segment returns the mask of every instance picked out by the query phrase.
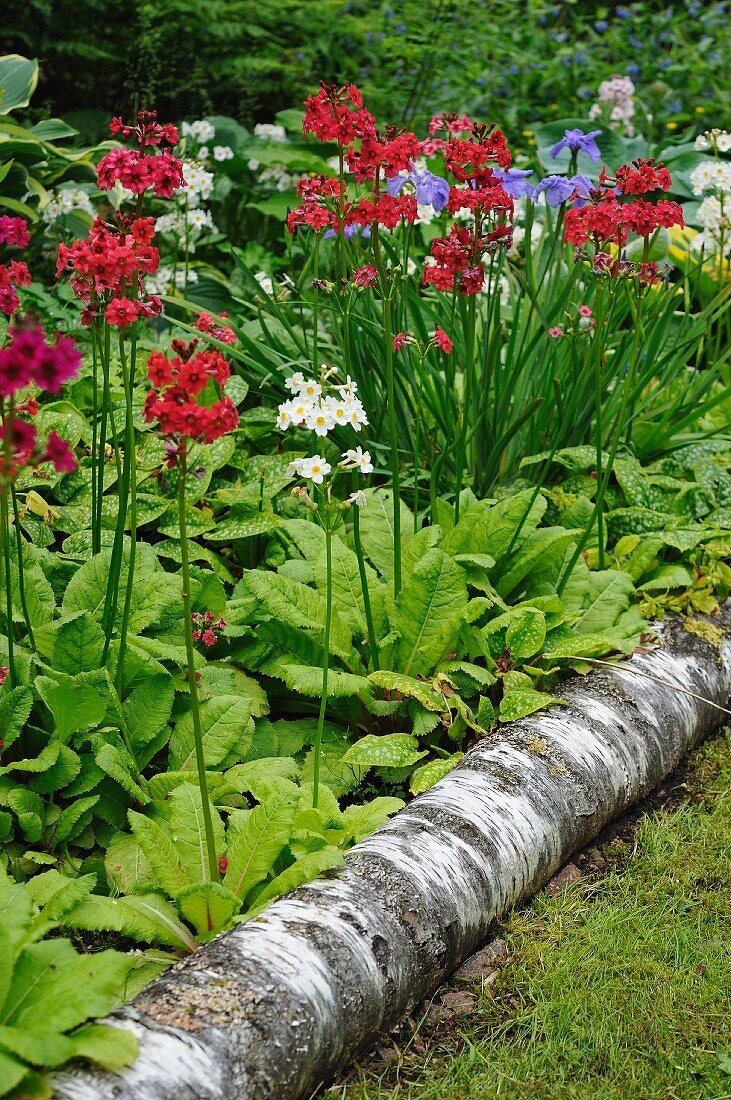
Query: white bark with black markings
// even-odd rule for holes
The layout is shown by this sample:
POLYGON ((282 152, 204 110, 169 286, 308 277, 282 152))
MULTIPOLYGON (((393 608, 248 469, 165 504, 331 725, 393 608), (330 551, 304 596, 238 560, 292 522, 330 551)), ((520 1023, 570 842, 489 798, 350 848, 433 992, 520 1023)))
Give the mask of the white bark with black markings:
MULTIPOLYGON (((112 1021, 135 1031, 141 1051, 136 1064, 118 1076, 81 1067, 58 1075, 54 1083, 58 1100, 293 1100, 308 1096, 428 995, 487 937, 492 923, 512 905, 539 889, 576 849, 586 845, 605 824, 656 785, 701 737, 722 723, 721 711, 633 671, 594 672, 561 685, 566 705, 518 721, 478 744, 455 770, 350 853, 345 871, 303 887, 272 905, 261 916, 222 935, 152 983, 133 1004, 117 1012, 112 1021)), ((663 647, 626 663, 726 706, 731 690, 731 638, 718 649, 675 626, 666 631, 663 647)))

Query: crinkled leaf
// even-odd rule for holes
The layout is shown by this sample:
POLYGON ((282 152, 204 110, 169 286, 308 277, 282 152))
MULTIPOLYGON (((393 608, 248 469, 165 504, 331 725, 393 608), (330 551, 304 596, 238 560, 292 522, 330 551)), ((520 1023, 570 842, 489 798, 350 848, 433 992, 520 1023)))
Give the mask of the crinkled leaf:
POLYGON ((359 740, 348 749, 343 758, 345 762, 366 767, 381 766, 401 768, 409 766, 427 755, 426 751, 419 751, 418 741, 409 734, 367 735, 359 740))
POLYGON ((392 620, 394 628, 400 635, 396 644, 395 663, 397 670, 407 675, 428 674, 440 660, 456 647, 459 633, 459 616, 467 604, 467 593, 464 572, 451 558, 438 548, 431 548, 416 565, 411 576, 402 589, 396 601, 392 620))

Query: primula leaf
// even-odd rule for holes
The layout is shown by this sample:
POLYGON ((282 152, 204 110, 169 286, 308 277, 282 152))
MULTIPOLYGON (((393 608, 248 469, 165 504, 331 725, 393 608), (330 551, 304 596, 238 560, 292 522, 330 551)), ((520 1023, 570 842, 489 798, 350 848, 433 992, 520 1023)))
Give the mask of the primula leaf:
POLYGON ((115 898, 92 895, 77 907, 67 919, 68 926, 92 931, 114 931, 146 943, 157 943, 177 949, 196 950, 196 942, 186 928, 180 922, 174 908, 158 894, 149 893, 115 898))
MULTIPOLYGON (((324 629, 326 602, 322 596, 308 586, 274 573, 251 569, 245 575, 246 584, 260 602, 267 613, 275 619, 291 626, 307 629, 324 629)), ((332 617, 330 649, 332 653, 346 660, 352 657, 352 642, 351 633, 334 609, 332 617)))
POLYGON ((182 916, 194 926, 197 935, 205 939, 210 934, 223 928, 241 906, 241 899, 219 882, 200 882, 188 887, 178 895, 176 900, 182 916))
POLYGON ((0 738, 4 742, 3 749, 7 749, 18 736, 29 716, 33 702, 33 693, 30 687, 20 686, 5 691, 0 696, 0 738))
POLYGON ((283 848, 288 844, 297 803, 286 788, 275 789, 265 803, 256 807, 249 813, 234 812, 229 819, 227 851, 228 864, 223 884, 243 901, 254 886, 265 879, 283 848))
POLYGON ((136 750, 151 742, 166 725, 170 718, 174 696, 172 678, 168 676, 151 676, 133 690, 125 702, 124 709, 127 731, 132 747, 136 750))
POLYGON ((143 892, 154 887, 155 883, 152 870, 136 837, 125 833, 116 833, 108 846, 105 855, 105 866, 108 876, 122 893, 127 894, 143 892))
MULTIPOLYGON (((344 624, 353 631, 362 635, 367 633, 364 601, 357 556, 336 536, 332 536, 332 584, 333 602, 344 624)), ((314 576, 318 590, 322 596, 326 591, 326 557, 324 549, 314 563, 314 576)), ((382 585, 372 567, 365 564, 366 580, 372 601, 382 585)))
MULTIPOLYGON (((168 798, 170 835, 183 865, 186 869, 191 882, 209 880, 208 860, 203 812, 203 797, 200 788, 194 784, 184 783, 174 789, 168 798)), ((216 808, 209 802, 213 833, 217 857, 223 855, 225 844, 224 826, 216 808)))
POLYGON ((104 635, 98 623, 94 621, 88 612, 82 612, 70 620, 61 624, 55 634, 52 656, 53 669, 73 675, 80 672, 89 671, 99 667, 104 646, 104 635))
MULTIPOLYGON (((230 755, 235 754, 241 759, 250 741, 253 730, 251 718, 251 704, 249 700, 236 695, 223 695, 201 702, 200 710, 205 766, 212 768, 222 764, 230 755)), ((178 721, 170 741, 170 769, 175 770, 185 770, 195 766, 195 741, 192 712, 188 712, 178 721)))
MULTIPOLYGON (((74 1048, 73 1057, 84 1058, 100 1065, 111 1072, 115 1072, 134 1062, 138 1052, 138 1046, 136 1038, 132 1032, 124 1028, 106 1026, 102 1024, 89 1024, 77 1029, 68 1037, 74 1048)), ((129 994, 129 987, 125 986, 125 994, 129 994)))
MULTIPOLYGON (((305 696, 321 697, 323 684, 323 668, 303 665, 281 664, 279 674, 289 689, 305 696)), ((346 698, 371 693, 371 684, 368 678, 344 672, 335 668, 328 668, 327 698, 346 698)))
MULTIPOLYGON (((361 542, 365 553, 376 568, 383 576, 390 577, 393 570, 393 549, 395 537, 393 523, 394 511, 392 491, 383 489, 365 489, 367 505, 360 516, 360 528, 361 542)), ((413 527, 413 515, 403 501, 400 502, 402 549, 409 540, 413 527)))
POLYGON ((406 675, 428 674, 440 660, 456 647, 459 633, 459 615, 468 603, 464 570, 439 548, 433 548, 417 563, 411 576, 402 589, 396 601, 392 621, 400 636, 396 645, 395 660, 396 670, 406 675))
POLYGON ((342 825, 346 832, 346 840, 350 843, 358 843, 382 825, 395 813, 406 804, 401 799, 388 796, 379 796, 363 804, 350 806, 345 809, 342 814, 342 825))
POLYGON ((345 865, 342 853, 335 846, 326 846, 316 851, 307 853, 269 882, 257 896, 253 908, 247 913, 247 917, 253 915, 274 899, 288 893, 325 871, 345 865))
POLYGON ((151 800, 149 794, 142 788, 138 779, 144 782, 137 771, 136 763, 124 747, 107 743, 101 746, 95 757, 97 765, 109 776, 118 783, 128 795, 141 805, 148 804, 151 800))
MULTIPOLYGON (((120 874, 129 880, 130 876, 139 883, 139 874, 147 867, 157 883, 169 896, 174 898, 193 881, 182 857, 172 839, 167 826, 131 810, 128 816, 134 839, 120 835, 124 840, 124 846, 120 847, 122 841, 118 840, 113 867, 119 866, 119 871, 112 872, 115 878, 120 874), (137 846, 145 862, 142 868, 139 864, 139 857, 136 851, 137 846), (120 859, 125 860, 125 864, 118 863, 120 859)), ((112 859, 111 847, 107 858, 112 859)))

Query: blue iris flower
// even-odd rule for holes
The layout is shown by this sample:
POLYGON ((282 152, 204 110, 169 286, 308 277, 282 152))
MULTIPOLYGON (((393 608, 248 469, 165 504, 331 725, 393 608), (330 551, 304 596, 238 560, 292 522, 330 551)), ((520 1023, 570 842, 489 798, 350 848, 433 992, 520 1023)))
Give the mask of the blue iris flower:
POLYGON ((565 130, 564 136, 550 150, 550 156, 555 159, 562 150, 568 148, 572 153, 583 152, 593 161, 599 161, 601 153, 594 139, 602 133, 601 128, 586 134, 580 129, 565 130))
POLYGON ((532 198, 535 190, 533 185, 527 182, 527 177, 533 175, 533 171, 512 168, 507 170, 494 168, 492 174, 506 192, 514 198, 526 197, 532 198))
MULTIPOLYGON (((352 223, 344 227, 343 233, 346 238, 351 239, 359 233, 363 238, 367 238, 371 236, 371 230, 369 225, 364 226, 359 223, 352 223)), ((330 229, 323 235, 323 239, 329 239, 336 236, 336 230, 330 229)))
POLYGON ((604 33, 608 29, 608 25, 607 21, 603 20, 599 20, 594 23, 594 29, 599 33, 604 33))
MULTIPOLYGON (((584 175, 578 174, 570 178, 564 176, 552 175, 545 178, 539 182, 535 189, 535 196, 545 194, 546 201, 551 207, 556 207, 570 199, 573 194, 578 190, 588 198, 588 193, 593 185, 588 177, 584 175)), ((581 205, 585 204, 584 200, 580 198, 576 201, 581 205)))
POLYGON ((634 77, 638 76, 640 72, 640 68, 636 63, 632 62, 626 66, 626 71, 629 76, 634 77))
POLYGON ((405 176, 399 175, 389 180, 386 187, 387 193, 392 197, 398 195, 406 183, 410 183, 414 186, 417 203, 421 205, 431 205, 437 213, 443 209, 449 199, 450 185, 446 180, 432 173, 428 170, 418 171, 412 165, 412 170, 405 176))

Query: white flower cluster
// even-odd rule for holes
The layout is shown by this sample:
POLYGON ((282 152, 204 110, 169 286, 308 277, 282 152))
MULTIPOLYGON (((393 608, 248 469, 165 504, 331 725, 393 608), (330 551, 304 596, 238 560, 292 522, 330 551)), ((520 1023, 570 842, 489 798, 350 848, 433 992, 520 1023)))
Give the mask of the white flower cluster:
POLYGON ((156 219, 155 224, 155 232, 165 234, 170 234, 177 238, 181 247, 191 253, 195 253, 197 240, 206 229, 216 233, 216 226, 209 211, 197 207, 189 210, 175 210, 156 219))
POLYGON ((691 243, 691 248, 695 251, 704 251, 708 253, 716 253, 725 256, 731 255, 731 202, 725 204, 724 196, 708 195, 702 200, 696 215, 696 220, 702 227, 702 231, 695 236, 691 243))
POLYGON ((634 98, 635 86, 629 77, 619 74, 615 74, 608 80, 600 83, 597 94, 597 102, 593 104, 589 111, 589 119, 600 118, 608 106, 610 110, 609 117, 610 125, 615 124, 613 128, 623 127, 625 135, 629 137, 634 136, 635 130, 632 120, 635 113, 635 102, 634 98))
POLYGON ((715 128, 697 137, 695 141, 695 149, 701 151, 712 150, 723 153, 731 151, 731 134, 727 131, 715 128))
POLYGON ((364 408, 357 395, 357 384, 348 378, 345 384, 332 386, 334 393, 325 395, 321 384, 312 379, 305 379, 301 372, 297 372, 285 381, 287 388, 293 393, 293 397, 278 407, 278 423, 280 428, 303 426, 324 437, 337 425, 349 425, 358 433, 368 422, 364 408))
MULTIPOLYGON (((161 266, 155 274, 146 276, 144 281, 146 294, 160 296, 169 294, 174 285, 179 289, 184 289, 186 285, 186 274, 184 269, 180 268, 174 272, 171 266, 161 266)), ((189 269, 187 275, 187 286, 199 282, 198 273, 193 269, 189 269)))
POLYGON ((212 193, 214 182, 214 175, 210 172, 198 161, 191 160, 183 162, 183 175, 186 182, 186 186, 177 190, 175 194, 178 202, 191 208, 198 207, 202 200, 208 199, 212 193))
POLYGON ((265 271, 259 271, 254 274, 254 277, 263 291, 268 295, 272 295, 274 292, 274 286, 271 278, 265 271))
POLYGON ((190 137, 202 144, 211 141, 215 135, 215 127, 209 122, 205 120, 198 120, 191 122, 183 122, 181 128, 181 134, 185 137, 190 137))
MULTIPOLYGON (((282 165, 272 164, 263 169, 257 177, 258 182, 269 186, 278 192, 282 192, 295 189, 296 185, 300 178, 299 174, 295 175, 288 173, 282 165)), ((247 161, 248 168, 253 172, 258 172, 261 163, 253 157, 247 161)))
POLYGON ((271 141, 277 143, 287 143, 288 140, 284 126, 276 124, 261 123, 254 126, 254 135, 261 140, 266 141, 271 141))
POLYGON ((75 210, 84 212, 94 218, 94 210, 89 196, 82 188, 68 187, 62 187, 52 195, 42 212, 43 219, 48 225, 54 222, 75 210))
POLYGON ((713 161, 707 161, 696 166, 690 173, 690 180, 693 192, 697 197, 708 191, 713 191, 725 194, 731 193, 731 162, 713 161))
MULTIPOLYGON (((216 162, 221 162, 232 159, 235 155, 233 149, 228 146, 215 145, 212 152, 213 158, 216 162)), ((199 148, 198 157, 202 160, 207 160, 211 154, 208 146, 204 145, 199 148)))

